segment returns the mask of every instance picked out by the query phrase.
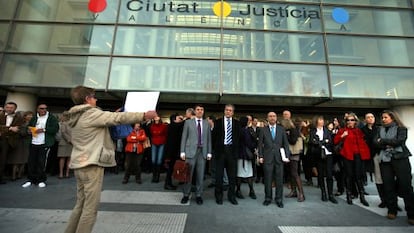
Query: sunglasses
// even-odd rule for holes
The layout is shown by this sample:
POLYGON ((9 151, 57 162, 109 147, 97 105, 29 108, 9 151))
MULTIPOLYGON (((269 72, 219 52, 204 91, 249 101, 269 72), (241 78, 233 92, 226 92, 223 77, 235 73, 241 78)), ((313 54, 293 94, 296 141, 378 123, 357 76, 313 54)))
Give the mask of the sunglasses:
POLYGON ((346 122, 353 122, 357 120, 354 119, 346 119, 346 122))
POLYGON ((95 94, 92 94, 87 96, 90 98, 92 98, 97 99, 95 94))

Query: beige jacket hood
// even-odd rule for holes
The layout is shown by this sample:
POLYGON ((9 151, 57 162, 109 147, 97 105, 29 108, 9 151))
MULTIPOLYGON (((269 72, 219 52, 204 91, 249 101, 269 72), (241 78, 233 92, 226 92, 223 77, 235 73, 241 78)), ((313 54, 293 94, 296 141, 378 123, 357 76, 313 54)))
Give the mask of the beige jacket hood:
POLYGON ((85 167, 91 165, 96 165, 104 167, 111 167, 116 165, 115 158, 115 146, 110 134, 108 127, 121 124, 131 124, 142 121, 145 113, 113 112, 103 111, 96 107, 86 104, 76 105, 63 114, 68 118, 68 124, 72 129, 72 142, 73 148, 71 156, 70 168, 75 169, 85 167))

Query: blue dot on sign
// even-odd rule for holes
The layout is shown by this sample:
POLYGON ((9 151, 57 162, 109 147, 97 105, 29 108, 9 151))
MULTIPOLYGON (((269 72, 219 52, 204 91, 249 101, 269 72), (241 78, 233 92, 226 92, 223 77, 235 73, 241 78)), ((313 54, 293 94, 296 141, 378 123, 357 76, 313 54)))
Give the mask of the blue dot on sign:
POLYGON ((348 22, 349 20, 349 14, 346 9, 340 8, 334 8, 332 12, 332 17, 336 23, 344 24, 348 22))

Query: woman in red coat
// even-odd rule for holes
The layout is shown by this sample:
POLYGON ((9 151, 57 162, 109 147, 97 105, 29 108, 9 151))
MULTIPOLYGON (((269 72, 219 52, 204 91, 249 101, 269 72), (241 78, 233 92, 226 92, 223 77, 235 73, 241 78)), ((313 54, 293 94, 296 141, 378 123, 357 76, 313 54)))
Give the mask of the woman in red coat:
POLYGON ((152 183, 157 183, 159 182, 160 174, 160 168, 163 161, 164 149, 166 143, 167 137, 168 125, 163 123, 160 117, 159 116, 155 117, 153 122, 150 126, 151 144, 152 159, 153 173, 152 183))
POLYGON ((364 177, 363 160, 370 160, 370 151, 364 139, 364 135, 362 131, 357 127, 358 123, 358 117, 353 113, 351 113, 345 117, 345 127, 340 129, 339 130, 334 139, 334 144, 337 145, 340 143, 343 143, 342 149, 340 150, 340 154, 344 159, 344 166, 346 178, 346 196, 348 204, 352 204, 352 199, 351 195, 353 182, 355 181, 357 185, 361 203, 366 206, 370 206, 365 199, 364 193, 363 178, 364 177))
POLYGON ((136 177, 136 183, 140 184, 142 183, 141 178, 141 163, 143 156, 144 149, 143 144, 147 137, 144 130, 141 127, 141 123, 136 123, 132 132, 127 136, 126 141, 127 143, 125 147, 126 156, 125 167, 125 174, 122 183, 124 184, 128 183, 130 175, 135 173, 136 177))

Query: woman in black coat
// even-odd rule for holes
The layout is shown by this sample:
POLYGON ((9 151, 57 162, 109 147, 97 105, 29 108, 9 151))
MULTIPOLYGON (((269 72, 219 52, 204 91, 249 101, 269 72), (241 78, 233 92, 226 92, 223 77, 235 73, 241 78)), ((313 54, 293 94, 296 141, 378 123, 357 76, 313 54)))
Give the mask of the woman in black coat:
POLYGON ((379 129, 374 142, 380 149, 380 167, 384 188, 385 200, 388 210, 387 219, 395 219, 398 211, 397 200, 398 193, 404 200, 406 212, 407 210, 408 223, 414 226, 414 195, 412 183, 412 173, 409 158, 411 155, 405 143, 407 139, 407 129, 403 124, 396 113, 386 109, 381 115, 382 125, 379 129))

